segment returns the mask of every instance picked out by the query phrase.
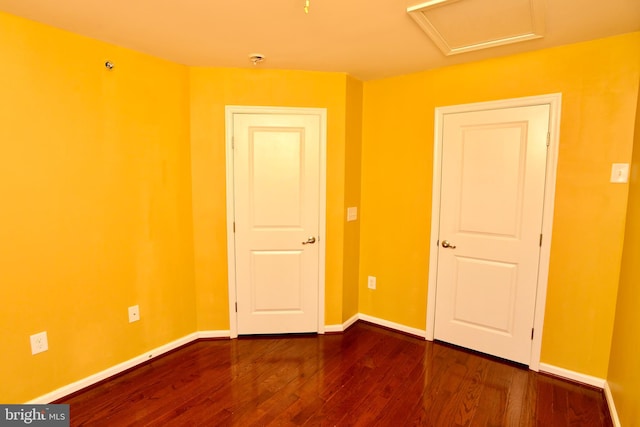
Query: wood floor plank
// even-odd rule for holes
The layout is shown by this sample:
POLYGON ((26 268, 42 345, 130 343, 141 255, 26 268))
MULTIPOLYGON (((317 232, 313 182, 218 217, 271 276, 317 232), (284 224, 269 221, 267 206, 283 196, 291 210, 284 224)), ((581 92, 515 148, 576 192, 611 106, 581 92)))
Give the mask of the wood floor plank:
POLYGON ((342 334, 328 335, 242 337, 234 340, 198 341, 90 388, 55 402, 71 404, 71 426, 400 426, 568 426, 613 426, 602 391, 536 373, 493 358, 440 343, 435 343, 397 333, 359 321, 342 334))
POLYGON ((403 343, 402 347, 397 348, 393 357, 383 362, 378 371, 373 373, 377 378, 373 389, 363 390, 366 397, 347 411, 337 425, 360 425, 365 426, 376 425, 379 411, 390 403, 394 396, 400 395, 405 391, 407 386, 422 370, 422 363, 425 347, 417 343, 403 343))
MULTIPOLYGON (((484 386, 475 412, 473 418, 473 425, 481 425, 489 427, 495 427, 507 424, 507 412, 509 408, 509 392, 514 377, 512 367, 503 363, 497 363, 487 363, 487 368, 485 377, 483 381, 484 386)), ((517 425, 512 421, 513 425, 517 425)))

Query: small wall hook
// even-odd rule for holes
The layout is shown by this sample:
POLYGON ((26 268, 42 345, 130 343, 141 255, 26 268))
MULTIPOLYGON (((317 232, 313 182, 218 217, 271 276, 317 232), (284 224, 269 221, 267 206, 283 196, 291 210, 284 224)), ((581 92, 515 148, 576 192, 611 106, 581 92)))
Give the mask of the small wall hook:
POLYGON ((112 70, 114 68, 114 64, 110 61, 106 61, 105 64, 105 68, 108 70, 112 70))

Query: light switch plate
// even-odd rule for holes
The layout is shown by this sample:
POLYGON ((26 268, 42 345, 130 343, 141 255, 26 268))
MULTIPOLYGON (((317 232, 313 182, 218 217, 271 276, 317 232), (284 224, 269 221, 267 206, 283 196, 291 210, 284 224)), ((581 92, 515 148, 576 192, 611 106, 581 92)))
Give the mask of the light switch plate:
POLYGON ((357 220, 357 207, 349 207, 347 210, 347 221, 353 221, 357 220))
POLYGON ((629 178, 629 163, 613 163, 612 165, 610 182, 615 183, 627 183, 629 178))

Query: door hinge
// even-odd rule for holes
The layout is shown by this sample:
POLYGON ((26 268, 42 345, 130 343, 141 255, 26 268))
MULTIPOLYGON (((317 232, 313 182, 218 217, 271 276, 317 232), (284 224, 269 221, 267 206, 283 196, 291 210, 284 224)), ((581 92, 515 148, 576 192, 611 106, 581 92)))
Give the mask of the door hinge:
POLYGON ((543 238, 543 234, 540 234, 539 243, 540 248, 542 245, 543 238))
POLYGON ((233 223, 233 232, 234 234, 236 230, 235 221, 233 223))
POLYGON ((534 328, 532 328, 531 331, 531 340, 535 339, 534 338, 534 328))
POLYGON ((235 303, 235 311, 237 314, 238 310, 238 306, 236 301, 235 303))
POLYGON ((234 149, 235 147, 235 138, 232 134, 231 140, 232 146, 231 148, 234 149))
POLYGON ((546 146, 549 147, 550 145, 550 132, 547 133, 547 137, 546 146))

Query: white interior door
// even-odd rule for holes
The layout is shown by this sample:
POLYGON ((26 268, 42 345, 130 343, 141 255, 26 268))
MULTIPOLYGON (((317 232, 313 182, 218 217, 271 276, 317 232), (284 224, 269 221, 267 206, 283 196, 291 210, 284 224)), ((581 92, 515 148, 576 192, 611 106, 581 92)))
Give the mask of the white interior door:
POLYGON ((237 333, 244 334, 319 332, 319 292, 320 184, 321 117, 314 114, 233 114, 233 136, 235 251, 235 270, 237 313, 237 333))
POLYGON ((434 338, 524 364, 530 361, 540 253, 550 114, 549 105, 531 106, 447 114, 443 118, 440 217, 434 338))

